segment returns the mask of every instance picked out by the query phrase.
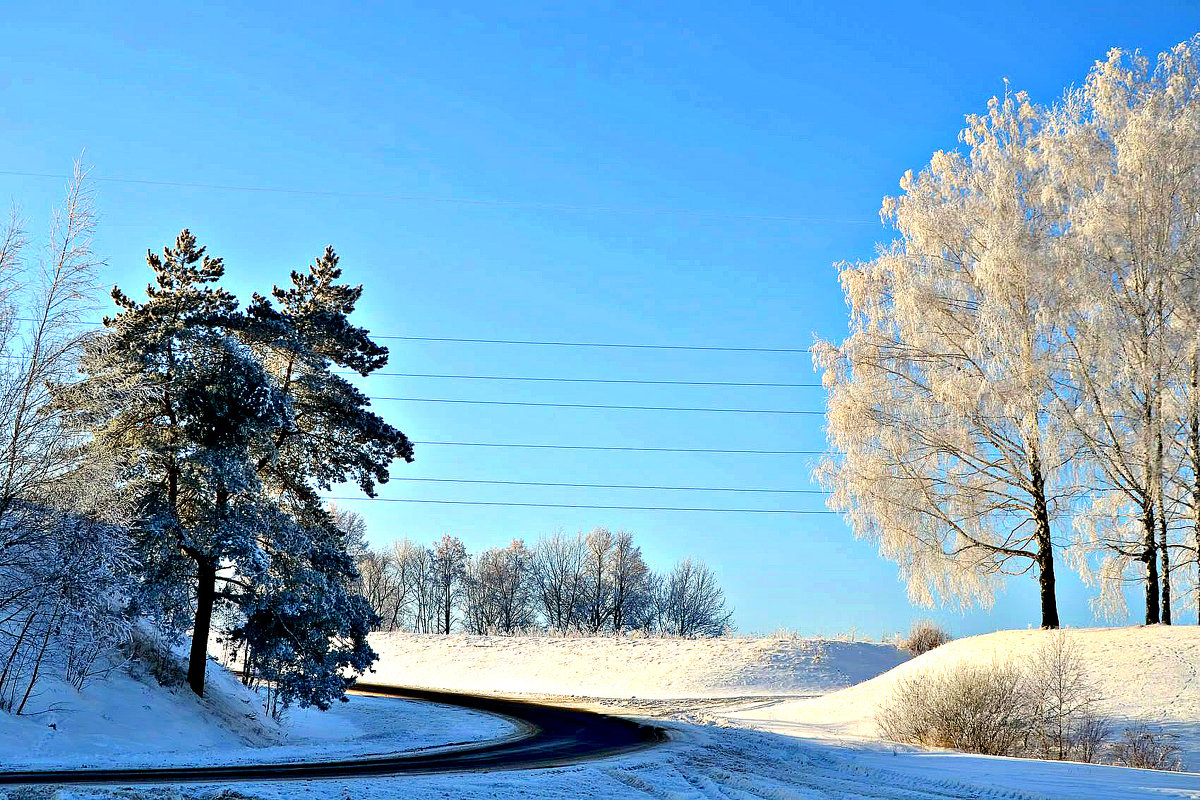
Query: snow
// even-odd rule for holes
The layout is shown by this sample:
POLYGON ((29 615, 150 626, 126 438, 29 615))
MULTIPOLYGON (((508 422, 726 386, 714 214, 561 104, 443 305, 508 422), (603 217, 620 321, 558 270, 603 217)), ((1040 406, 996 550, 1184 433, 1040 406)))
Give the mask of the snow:
POLYGON ((516 637, 390 633, 373 634, 369 642, 380 656, 369 681, 406 686, 505 693, 616 698, 684 698, 822 694, 867 680, 905 661, 909 656, 892 645, 790 636, 700 639, 585 637, 516 637))
MULTIPOLYGON (((955 641, 915 660, 882 645, 780 637, 709 640, 503 639, 492 637, 387 635, 373 641, 384 656, 372 681, 466 690, 496 690, 596 697, 576 703, 611 711, 617 707, 671 729, 672 741, 652 750, 572 767, 541 770, 343 780, 179 786, 168 789, 0 789, 8 800, 167 797, 212 800, 319 798, 366 800, 447 798, 674 798, 874 798, 878 800, 1065 800, 1084 797, 1099 800, 1200 798, 1200 774, 1155 772, 1103 766, 978 756, 892 745, 874 738, 872 709, 897 677, 961 658, 1017 658, 1033 649, 1045 632, 1009 631, 955 641), (866 682, 844 690, 858 676, 866 682), (796 698, 823 691, 824 697, 796 698)), ((399 744, 417 746, 505 735, 507 723, 486 716, 381 698, 358 697, 328 713, 296 714, 284 723, 273 742, 246 749, 239 742, 261 734, 252 726, 231 733, 229 725, 191 720, 199 737, 234 736, 203 748, 163 742, 156 756, 212 762, 272 755, 284 760, 314 753, 374 752, 399 744)), ((1200 721, 1195 668, 1200 667, 1200 628, 1074 629, 1067 634, 1076 639, 1106 697, 1105 710, 1124 719, 1145 719, 1189 734, 1200 721)), ((196 702, 183 691, 153 700, 179 718, 196 702)), ((114 761, 142 758, 110 731, 114 761)), ((23 732, 2 728, 0 742, 5 762, 23 732)), ((229 685, 215 695, 241 705, 241 687, 228 675, 229 685)), ((134 687, 106 686, 103 693, 119 697, 134 687)))
POLYGON ((671 723, 675 742, 631 756, 572 767, 541 770, 342 780, 182 786, 169 791, 148 787, 136 790, 73 789, 56 796, 48 790, 13 790, 7 800, 150 798, 168 797, 211 800, 320 798, 366 800, 457 798, 585 798, 621 800, 716 798, 739 800, 789 800, 796 798, 863 800, 952 800, 959 797, 980 800, 1112 800, 1200 798, 1200 775, 1156 772, 1089 765, 969 756, 944 753, 896 753, 882 746, 847 748, 756 731, 671 723))
MULTIPOLYGON (((1178 737, 1177 744, 1182 748, 1185 765, 1200 771, 1200 626, 1155 626, 1100 629, 1069 629, 1063 633, 1075 643, 1101 698, 1097 710, 1122 728, 1139 721, 1178 737)), ((791 700, 728 714, 730 719, 759 728, 789 735, 849 741, 876 739, 874 714, 877 707, 891 692, 897 680, 906 676, 939 669, 962 660, 985 662, 1027 658, 1053 633, 1037 630, 999 632, 956 640, 861 684, 819 698, 791 700)))
POLYGON ((210 662, 205 699, 199 699, 185 686, 166 688, 121 666, 80 693, 69 685, 52 679, 39 684, 41 693, 29 705, 37 713, 18 716, 0 713, 0 763, 5 769, 98 767, 102 766, 267 763, 404 751, 462 744, 512 735, 517 729, 513 723, 493 715, 425 703, 356 696, 326 712, 310 709, 290 709, 280 724, 261 712, 261 701, 224 668, 210 662))

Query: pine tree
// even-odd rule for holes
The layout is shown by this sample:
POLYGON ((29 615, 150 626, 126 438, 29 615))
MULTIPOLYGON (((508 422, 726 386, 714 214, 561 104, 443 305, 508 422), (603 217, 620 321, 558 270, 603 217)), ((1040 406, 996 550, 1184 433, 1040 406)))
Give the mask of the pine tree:
POLYGON ((82 362, 86 377, 64 397, 79 425, 91 434, 91 450, 121 465, 123 489, 136 500, 140 586, 134 610, 151 612, 176 633, 192 628, 188 681, 198 696, 203 694, 208 639, 216 604, 232 606, 235 628, 225 633, 246 646, 256 678, 270 681, 276 700, 324 707, 345 693, 344 669, 366 670, 374 656, 365 640, 374 614, 353 588, 358 577, 345 534, 323 505, 319 492, 351 479, 370 495, 387 477, 392 459, 412 460, 412 446, 404 436, 366 408, 368 399, 330 367, 351 367, 364 376, 386 363, 387 351, 347 321, 362 290, 334 283, 340 275, 332 249, 306 274, 292 273, 292 288, 273 290, 279 309, 258 294, 244 313, 233 295, 218 286, 225 269, 185 230, 162 256, 147 254, 155 279, 142 303, 114 288, 119 314, 105 321, 108 334, 98 338, 82 362))
POLYGON ((187 680, 196 694, 203 694, 207 641, 220 580, 217 573, 232 564, 240 572, 261 572, 265 555, 256 547, 255 534, 266 506, 250 463, 250 449, 287 416, 284 402, 252 355, 225 334, 238 315, 235 297, 215 284, 225 273, 221 259, 209 257, 187 229, 159 256, 149 252, 146 259, 155 276, 144 303, 135 301, 116 287, 111 294, 120 311, 104 321, 108 333, 92 343, 80 366, 87 378, 69 389, 64 401, 92 435, 91 450, 119 465, 137 511, 134 535, 141 579, 134 610, 153 613, 173 629, 194 628, 187 680))
POLYGON ((414 452, 410 440, 369 409, 369 399, 332 368, 350 368, 364 377, 386 364, 389 352, 348 320, 362 294, 362 287, 339 284, 338 257, 331 247, 305 272, 292 272, 290 287, 272 289, 274 303, 256 293, 237 336, 270 372, 272 382, 292 412, 261 449, 255 464, 256 474, 278 505, 299 526, 292 540, 263 542, 275 565, 286 564, 286 569, 271 569, 270 590, 243 590, 238 601, 247 612, 244 624, 231 634, 249 647, 257 677, 273 682, 285 704, 294 700, 323 708, 345 694, 344 670, 364 671, 375 658, 365 639, 377 619, 366 600, 357 592, 358 572, 351 551, 360 545, 319 496, 337 483, 354 481, 367 496, 375 496, 375 485, 388 481, 390 464, 398 458, 411 463, 414 452))

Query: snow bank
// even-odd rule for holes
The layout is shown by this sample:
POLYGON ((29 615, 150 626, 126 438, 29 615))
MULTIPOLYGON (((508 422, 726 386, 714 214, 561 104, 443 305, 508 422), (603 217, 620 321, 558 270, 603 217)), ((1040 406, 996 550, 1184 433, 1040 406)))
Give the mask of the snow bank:
MULTIPOLYGON (((1200 769, 1200 629, 1195 626, 1156 626, 1104 629, 1073 629, 1064 632, 1077 647, 1102 698, 1097 710, 1112 719, 1119 729, 1141 721, 1178 736, 1187 768, 1200 769)), ((902 677, 939 669, 963 660, 986 662, 1028 658, 1053 633, 1035 630, 998 632, 954 641, 863 683, 819 698, 788 701, 728 715, 731 719, 772 731, 794 735, 854 739, 876 739, 874 712, 902 677)))
POLYGON ((463 709, 383 698, 354 697, 324 713, 314 709, 292 709, 279 724, 263 713, 260 698, 242 686, 234 675, 216 663, 209 663, 205 699, 197 698, 187 686, 163 687, 136 666, 123 665, 80 691, 56 678, 43 681, 21 717, 0 712, 0 765, 3 769, 143 765, 161 766, 198 764, 267 763, 346 757, 367 753, 394 752, 461 744, 511 735, 517 727, 503 718, 463 709))
POLYGON ((371 635, 371 645, 381 657, 365 680, 397 685, 456 690, 615 698, 731 697, 757 695, 805 695, 822 694, 869 679, 909 658, 893 645, 793 637, 700 639, 511 637, 382 633, 371 635))

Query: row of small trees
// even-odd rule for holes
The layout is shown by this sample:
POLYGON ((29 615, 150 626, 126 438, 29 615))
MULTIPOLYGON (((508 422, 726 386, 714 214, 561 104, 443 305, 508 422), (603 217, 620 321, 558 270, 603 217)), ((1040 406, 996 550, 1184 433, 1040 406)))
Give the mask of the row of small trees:
POLYGON ((586 535, 558 533, 545 537, 529 548, 522 540, 470 555, 460 540, 447 534, 429 547, 404 538, 383 549, 363 549, 358 560, 362 592, 378 615, 380 629, 449 634, 454 628, 471 633, 513 635, 537 631, 593 635, 634 631, 684 637, 717 636, 728 630, 733 613, 726 608, 724 593, 711 569, 701 562, 688 558, 661 575, 649 569, 631 533, 596 529, 586 535))
POLYGON ((1099 589, 1098 610, 1114 615, 1125 611, 1125 586, 1141 583, 1146 624, 1173 622, 1173 601, 1196 601, 1200 558, 1200 36, 1161 54, 1156 62, 1116 50, 1093 68, 1085 84, 1052 106, 1036 106, 1023 92, 992 100, 986 115, 969 117, 961 136, 966 152, 936 152, 925 170, 903 176, 901 197, 885 200, 882 213, 900 236, 869 262, 840 265, 841 279, 851 312, 850 336, 839 345, 818 341, 813 354, 829 394, 827 428, 832 453, 816 469, 833 509, 843 512, 857 536, 876 542, 884 556, 897 561, 915 599, 988 603, 1004 575, 1035 574, 1039 582, 1042 626, 1059 627, 1054 577, 1062 555, 1099 589))

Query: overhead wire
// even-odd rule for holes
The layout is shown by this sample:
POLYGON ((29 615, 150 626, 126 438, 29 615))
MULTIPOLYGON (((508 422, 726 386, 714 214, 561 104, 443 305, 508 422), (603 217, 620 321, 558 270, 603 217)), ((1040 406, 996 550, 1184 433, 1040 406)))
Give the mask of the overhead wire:
POLYGON ((432 477, 393 477, 389 481, 400 481, 481 485, 528 486, 566 488, 590 488, 633 490, 698 491, 748 493, 796 494, 811 494, 826 495, 827 491, 814 489, 786 489, 764 488, 675 486, 665 486, 621 484, 550 482, 445 478, 432 477))
MULTIPOLYGON (((358 192, 228 184, 141 179, 114 176, 105 177, 92 174, 87 179, 95 182, 177 188, 191 188, 252 193, 436 204, 582 213, 598 213, 630 215, 691 216, 700 218, 778 222, 868 225, 880 225, 879 219, 829 217, 782 214, 747 214, 703 210, 539 202, 497 199, 443 197, 386 192, 358 192)), ((0 170, 0 175, 71 180, 71 175, 17 170, 0 170)))
POLYGON ((378 497, 333 497, 327 496, 323 499, 338 502, 384 502, 457 505, 572 509, 688 512, 812 515, 824 515, 841 513, 827 510, 730 508, 608 505, 536 503, 431 499, 384 498, 378 497))
POLYGON ((505 406, 563 408, 602 410, 624 410, 686 412, 761 414, 798 415, 822 415, 826 413, 821 410, 759 409, 708 407, 650 406, 630 405, 567 403, 536 402, 530 401, 471 400, 463 399, 399 397, 387 396, 370 396, 371 400, 453 404, 505 406))

